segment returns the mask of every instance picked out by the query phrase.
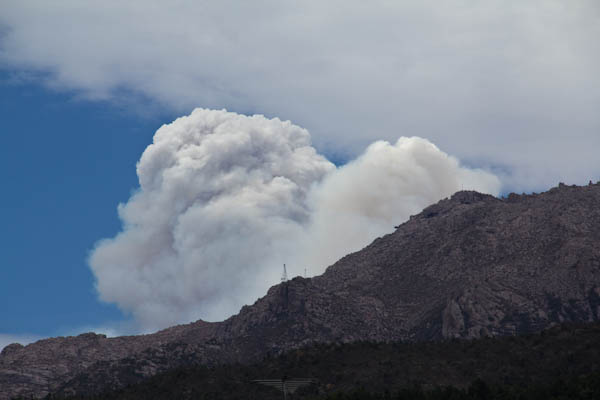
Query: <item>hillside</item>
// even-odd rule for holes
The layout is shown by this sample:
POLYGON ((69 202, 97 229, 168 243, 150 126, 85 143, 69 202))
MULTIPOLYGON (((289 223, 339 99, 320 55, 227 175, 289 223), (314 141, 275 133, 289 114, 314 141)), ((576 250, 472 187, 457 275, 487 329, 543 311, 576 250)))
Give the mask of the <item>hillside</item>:
POLYGON ((148 377, 167 369, 191 364, 211 366, 227 363, 249 363, 314 343, 369 341, 417 341, 528 334, 565 322, 591 322, 600 320, 600 189, 599 183, 581 187, 560 185, 543 194, 513 195, 500 199, 474 192, 460 192, 431 206, 401 225, 392 233, 378 239, 362 250, 344 257, 320 276, 309 279, 297 278, 273 287, 253 305, 243 307, 239 314, 219 323, 196 322, 171 328, 151 335, 111 338, 90 334, 69 338, 53 338, 25 346, 13 345, 5 348, 0 357, 0 400, 19 395, 43 396, 58 389, 82 374, 103 377, 101 382, 108 388, 117 388, 127 382, 127 377, 114 371, 148 377))
MULTIPOLYGON (((126 400, 149 399, 186 399, 257 400, 280 399, 282 395, 275 390, 254 384, 252 380, 287 376, 311 378, 315 383, 294 394, 294 399, 314 399, 333 398, 338 393, 361 394, 360 398, 404 391, 412 394, 409 398, 416 398, 415 393, 424 392, 435 398, 435 393, 447 391, 454 393, 453 399, 478 397, 467 397, 478 387, 492 393, 509 393, 513 395, 498 398, 517 398, 516 393, 526 398, 551 398, 550 394, 581 395, 586 390, 600 394, 600 323, 582 325, 563 325, 535 334, 512 337, 475 339, 469 341, 456 339, 434 342, 400 343, 357 342, 350 344, 321 344, 291 351, 276 357, 271 357, 252 365, 228 365, 210 368, 198 366, 175 369, 141 382, 132 377, 125 389, 88 396, 96 390, 88 384, 97 379, 94 372, 83 374, 62 389, 77 390, 82 396, 69 399, 117 399, 126 400), (437 387, 450 389, 436 391, 437 387)), ((61 398, 61 391, 57 391, 54 398, 61 398)))

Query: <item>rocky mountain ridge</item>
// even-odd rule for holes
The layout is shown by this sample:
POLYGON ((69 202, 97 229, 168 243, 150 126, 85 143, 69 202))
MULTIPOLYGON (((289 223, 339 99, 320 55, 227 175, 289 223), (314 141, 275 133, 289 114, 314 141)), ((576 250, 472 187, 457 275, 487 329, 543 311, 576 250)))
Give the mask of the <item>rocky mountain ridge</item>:
POLYGON ((561 185, 542 194, 510 195, 504 199, 469 191, 462 191, 427 208, 398 227, 395 232, 377 239, 363 250, 343 257, 320 276, 309 279, 297 278, 273 287, 253 305, 243 307, 238 315, 217 323, 198 322, 174 327, 150 335, 110 338, 93 334, 43 340, 26 346, 10 345, 0 354, 0 400, 20 396, 40 396, 57 391, 72 393, 79 390, 69 385, 80 373, 101 377, 104 385, 115 388, 124 383, 123 374, 134 374, 142 378, 177 365, 258 361, 268 354, 276 354, 311 343, 328 342, 423 340, 511 335, 538 331, 562 322, 590 322, 600 320, 600 183, 581 187, 561 185))

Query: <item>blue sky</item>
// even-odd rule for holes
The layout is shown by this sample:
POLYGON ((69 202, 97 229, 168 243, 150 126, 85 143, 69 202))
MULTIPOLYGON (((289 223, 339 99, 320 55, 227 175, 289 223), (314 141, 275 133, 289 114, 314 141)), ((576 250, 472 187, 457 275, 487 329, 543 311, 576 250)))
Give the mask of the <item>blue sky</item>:
POLYGON ((74 0, 52 3, 6 0, 0 18, 0 174, 2 179, 0 277, 0 347, 10 341, 76 333, 93 329, 121 333, 151 330, 209 315, 215 318, 228 316, 241 304, 252 302, 266 288, 258 284, 250 288, 228 278, 233 274, 275 282, 280 271, 268 272, 286 256, 320 264, 315 273, 346 252, 356 250, 423 206, 465 186, 494 193, 543 191, 561 182, 581 184, 600 179, 600 98, 599 3, 594 0, 571 2, 536 0, 525 2, 487 1, 470 4, 460 1, 332 2, 305 1, 301 6, 261 0, 250 7, 234 2, 199 3, 182 1, 170 6, 138 0, 125 3, 111 0, 82 7, 74 0), (277 245, 282 248, 299 237, 311 254, 309 235, 335 250, 309 258, 284 251, 262 268, 250 265, 262 256, 251 249, 277 245), (209 127, 210 135, 228 127, 231 135, 209 150, 187 135, 186 123, 209 127), (236 165, 241 187, 227 187, 228 171, 190 164, 188 150, 226 166, 236 165), (208 213, 215 204, 250 211, 231 218, 208 213), (191 115, 163 129, 162 144, 151 146, 156 130, 179 117, 191 115), (270 208, 250 207, 246 193, 259 194, 270 208), (132 195, 139 187, 135 164, 142 162, 141 177, 149 182, 138 197, 132 195), (187 177, 190 187, 166 180, 156 185, 155 177, 187 177), (348 237, 330 240, 343 219, 348 237), (262 233, 251 240, 239 233, 250 227, 262 233), (113 238, 123 232, 113 243, 94 247, 102 238, 113 238), (225 295, 233 290, 243 294, 234 301, 225 295), (273 160, 280 160, 283 170, 271 170, 273 160), (157 154, 167 154, 173 164, 168 166, 157 154), (215 270, 207 260, 223 260, 215 270), (213 236, 222 227, 232 234, 213 236), (241 259, 227 258, 236 248, 241 259), (291 187, 277 186, 284 177, 291 187), (254 187, 256 175, 266 180, 254 187), (183 231, 188 241, 176 242, 183 231), (266 119, 243 117, 257 113, 266 119), (117 204, 126 204, 120 217, 117 204), (206 110, 189 115, 197 106, 206 110), (225 108, 233 113, 212 113, 225 108), (212 118, 222 119, 221 129, 212 118), (257 156, 256 143, 264 146, 257 156), (283 225, 262 223, 274 220, 283 225))
POLYGON ((138 185, 134 167, 140 155, 151 140, 154 132, 162 122, 160 117, 152 118, 129 112, 107 102, 96 102, 74 99, 72 93, 59 93, 31 83, 15 83, 10 75, 16 72, 4 70, 0 86, 0 117, 2 121, 2 145, 0 149, 0 177, 3 183, 0 210, 2 221, 0 263, 2 270, 0 285, 2 304, 0 332, 41 335, 63 335, 83 327, 124 318, 115 306, 98 302, 93 285, 93 276, 86 264, 86 259, 95 242, 101 238, 114 235, 120 228, 115 205, 124 202, 138 185))

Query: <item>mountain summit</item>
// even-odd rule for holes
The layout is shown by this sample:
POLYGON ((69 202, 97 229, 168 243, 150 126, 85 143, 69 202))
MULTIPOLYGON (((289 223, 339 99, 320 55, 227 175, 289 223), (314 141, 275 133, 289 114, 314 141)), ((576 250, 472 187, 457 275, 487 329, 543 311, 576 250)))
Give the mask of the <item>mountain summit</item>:
POLYGON ((409 341, 523 334, 540 330, 564 322, 590 322, 600 320, 600 183, 582 187, 561 185, 542 194, 512 195, 501 199, 471 191, 462 191, 427 208, 398 227, 393 233, 377 239, 361 251, 343 257, 322 275, 309 279, 299 277, 272 287, 265 296, 227 320, 216 323, 199 322, 173 327, 150 335, 110 338, 93 334, 43 340, 26 346, 10 345, 0 354, 0 400, 16 396, 42 396, 50 392, 79 393, 119 386, 174 366, 197 363, 208 364, 255 361, 267 356, 316 342, 371 340, 380 341, 404 340, 409 341), (80 374, 96 377, 94 382, 81 383, 80 374))

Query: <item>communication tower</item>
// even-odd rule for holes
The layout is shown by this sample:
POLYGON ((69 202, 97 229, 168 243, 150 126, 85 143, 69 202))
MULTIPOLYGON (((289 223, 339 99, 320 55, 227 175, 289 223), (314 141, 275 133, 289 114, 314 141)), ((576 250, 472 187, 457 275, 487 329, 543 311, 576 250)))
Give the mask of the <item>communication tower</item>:
POLYGON ((288 279, 287 275, 286 264, 283 264, 283 273, 281 278, 281 282, 286 282, 288 279))

